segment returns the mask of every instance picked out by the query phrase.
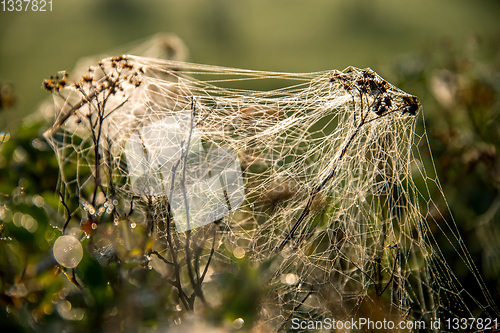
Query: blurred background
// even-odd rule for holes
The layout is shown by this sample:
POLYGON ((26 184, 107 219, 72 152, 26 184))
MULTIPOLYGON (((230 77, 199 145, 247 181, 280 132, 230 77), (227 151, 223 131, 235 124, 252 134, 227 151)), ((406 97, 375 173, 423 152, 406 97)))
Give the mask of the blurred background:
POLYGON ((424 64, 408 57, 424 49, 433 50, 445 39, 461 49, 475 34, 487 39, 499 29, 500 4, 495 0, 474 2, 457 0, 434 1, 430 0, 415 1, 381 0, 374 1, 356 0, 350 1, 312 0, 307 2, 292 0, 265 1, 261 0, 248 1, 218 0, 203 1, 193 0, 180 1, 74 0, 69 1, 53 0, 52 12, 0 12, 0 79, 5 83, 11 84, 16 97, 16 109, 2 111, 0 127, 11 127, 32 111, 46 94, 40 87, 42 80, 62 70, 72 70, 79 58, 113 51, 133 42, 159 32, 172 32, 184 41, 190 52, 187 61, 241 68, 293 72, 307 72, 331 69, 343 69, 348 66, 370 67, 384 76, 399 63, 413 70, 424 64))
MULTIPOLYGON (((0 305, 15 315, 1 314, 1 320, 17 331, 31 330, 26 324, 15 321, 26 316, 64 318, 64 309, 55 312, 47 308, 51 295, 63 287, 48 280, 37 281, 36 288, 19 287, 19 282, 31 266, 36 266, 49 251, 54 238, 49 236, 50 205, 55 212, 59 203, 54 193, 57 181, 57 165, 52 153, 40 135, 47 123, 26 120, 49 95, 41 86, 42 80, 62 70, 71 71, 82 57, 127 51, 158 32, 167 32, 177 35, 186 47, 185 61, 249 69, 291 72, 308 72, 349 67, 370 67, 390 82, 419 98, 423 104, 427 131, 438 175, 448 201, 436 200, 444 208, 449 205, 475 263, 498 304, 500 299, 500 168, 498 154, 500 147, 500 1, 433 0, 354 0, 348 1, 314 0, 305 1, 289 0, 210 0, 159 1, 153 0, 52 0, 52 12, 15 12, 0 11, 0 208, 1 227, 0 254, 0 305), (12 224, 16 213, 32 216, 38 225, 35 229, 31 220, 12 224)), ((475 279, 464 268, 453 249, 444 243, 442 249, 452 268, 464 285, 475 279)), ((104 268, 94 267, 89 260, 87 266, 99 272, 101 280, 87 283, 91 286, 106 282, 112 274, 104 268)), ((104 297, 94 311, 113 311, 116 300, 104 297)), ((422 157, 430 161, 428 146, 422 146, 422 157)), ((479 290, 468 290, 473 294, 479 290)))

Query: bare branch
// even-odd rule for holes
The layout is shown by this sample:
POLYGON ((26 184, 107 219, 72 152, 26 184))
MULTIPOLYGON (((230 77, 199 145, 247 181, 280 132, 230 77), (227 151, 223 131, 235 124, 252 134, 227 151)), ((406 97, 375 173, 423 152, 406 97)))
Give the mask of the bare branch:
POLYGON ((67 213, 67 218, 65 224, 64 224, 62 233, 64 234, 67 226, 69 223, 71 219, 71 216, 70 211, 66 203, 65 202, 64 198, 61 192, 59 191, 58 193, 60 197, 61 201, 61 202, 65 208, 67 213))

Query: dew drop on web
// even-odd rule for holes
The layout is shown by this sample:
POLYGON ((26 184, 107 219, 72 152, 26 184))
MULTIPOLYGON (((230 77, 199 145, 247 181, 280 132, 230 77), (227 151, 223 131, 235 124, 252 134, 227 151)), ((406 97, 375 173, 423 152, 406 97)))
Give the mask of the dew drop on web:
POLYGON ((54 257, 58 263, 62 266, 69 268, 73 268, 77 266, 81 260, 83 256, 83 249, 81 244, 74 236, 66 235, 62 235, 56 239, 53 247, 53 251, 54 257))

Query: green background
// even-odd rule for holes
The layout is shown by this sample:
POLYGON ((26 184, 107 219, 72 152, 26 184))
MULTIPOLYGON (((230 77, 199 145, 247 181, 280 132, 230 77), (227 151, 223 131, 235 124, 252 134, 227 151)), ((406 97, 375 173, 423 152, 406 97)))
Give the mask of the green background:
POLYGON ((406 0, 356 0, 348 1, 314 0, 303 1, 291 0, 214 0, 206 1, 192 0, 174 1, 144 0, 140 1, 120 0, 52 0, 52 12, 0 12, 0 79, 12 83, 18 97, 16 110, 4 111, 0 118, 0 128, 11 127, 35 109, 39 101, 47 95, 40 87, 42 80, 61 70, 72 70, 78 58, 112 51, 126 44, 161 31, 175 33, 185 42, 190 51, 189 61, 240 68, 294 72, 305 72, 344 68, 348 66, 370 67, 384 76, 395 63, 428 43, 444 38, 450 38, 458 43, 464 42, 470 33, 488 33, 499 30, 500 5, 499 1, 431 0, 410 1, 406 0))

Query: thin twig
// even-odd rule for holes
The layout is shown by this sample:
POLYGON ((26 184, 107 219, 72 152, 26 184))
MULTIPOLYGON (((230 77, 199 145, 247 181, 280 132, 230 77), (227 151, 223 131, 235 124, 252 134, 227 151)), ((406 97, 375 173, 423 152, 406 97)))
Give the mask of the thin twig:
POLYGON ((185 248, 186 254, 186 261, 189 278, 194 291, 190 301, 194 302, 194 297, 198 296, 203 303, 206 303, 205 299, 200 286, 199 281, 195 280, 193 272, 191 257, 191 248, 190 244, 191 236, 191 228, 190 223, 189 208, 187 196, 186 185, 185 186, 187 163, 187 157, 189 153, 190 145, 192 137, 192 133, 194 128, 194 118, 195 110, 194 97, 192 97, 191 107, 192 111, 190 131, 186 147, 183 153, 184 153, 182 157, 184 159, 183 168, 183 172, 181 182, 183 193, 185 206, 187 227, 186 236, 185 248))
POLYGON ((65 208, 67 213, 67 218, 63 227, 63 232, 62 232, 64 235, 67 226, 69 223, 71 219, 71 216, 70 211, 66 203, 65 202, 64 198, 61 192, 59 191, 58 190, 59 197, 60 195, 61 202, 65 208))
POLYGON ((152 254, 154 254, 165 263, 170 265, 175 266, 174 263, 168 260, 161 255, 155 250, 153 250, 149 253, 152 254))
POLYGON ((377 284, 376 281, 356 264, 351 260, 350 259, 350 263, 355 267, 362 273, 375 285, 377 284))
MULTIPOLYGON (((180 265, 178 261, 178 256, 177 249, 172 238, 171 227, 172 222, 171 215, 172 217, 170 203, 167 203, 167 210, 166 233, 166 239, 172 258, 172 263, 174 267, 174 274, 175 280, 169 280, 172 285, 178 290, 179 297, 184 306, 187 311, 192 311, 191 303, 189 298, 184 291, 181 283, 180 274, 180 265)), ((174 187, 176 170, 180 162, 180 158, 177 163, 172 167, 172 177, 170 187, 170 196, 167 198, 172 198, 173 191, 174 187)), ((181 150, 183 144, 181 142, 181 150)))
POLYGON ((169 247, 172 258, 172 263, 174 267, 174 273, 175 279, 173 282, 173 284, 178 291, 180 299, 184 306, 186 310, 191 311, 190 302, 189 304, 188 298, 183 289, 181 284, 180 273, 180 268, 179 264, 177 260, 177 251, 173 244, 171 232, 171 218, 170 203, 167 208, 167 220, 166 233, 167 233, 166 237, 167 243, 169 247))
POLYGON ((132 196, 130 203, 130 209, 126 216, 129 217, 131 216, 134 210, 133 211, 133 206, 134 196, 132 196))
POLYGON ((194 258, 194 272, 195 270, 197 284, 199 284, 200 277, 199 272, 199 265, 201 254, 205 245, 206 240, 207 228, 204 229, 202 241, 201 240, 200 244, 193 242, 194 246, 193 252, 194 258))
POLYGON ((61 266, 58 266, 59 270, 67 277, 69 281, 73 283, 78 289, 83 290, 83 288, 78 282, 76 278, 76 271, 74 267, 72 270, 72 271, 71 275, 66 272, 61 266))
POLYGON ((213 241, 210 254, 207 262, 205 266, 204 270, 200 279, 200 283, 202 283, 207 273, 208 269, 209 266, 215 250, 216 231, 217 229, 216 225, 215 224, 213 228, 214 230, 213 241))
MULTIPOLYGON (((78 103, 71 107, 71 109, 66 112, 53 126, 44 133, 45 138, 46 137, 50 136, 56 131, 73 115, 83 106, 88 103, 87 99, 81 99, 78 103)), ((92 92, 92 94, 87 97, 91 99, 101 92, 105 88, 101 87, 92 92)))
POLYGON ((126 99, 120 104, 107 113, 103 118, 103 120, 104 120, 118 109, 127 103, 130 99, 130 97, 129 97, 126 99))
POLYGON ((295 306, 283 323, 280 325, 276 332, 278 333, 279 332, 284 329, 284 328, 295 312, 297 311, 300 306, 302 306, 307 299, 314 291, 312 285, 310 290, 299 304, 295 306))
POLYGON ((188 273, 189 278, 193 288, 196 289, 197 284, 194 278, 193 269, 191 263, 191 257, 190 242, 191 230, 187 230, 186 233, 185 252, 186 250, 186 261, 188 273))
POLYGON ((394 264, 392 273, 390 278, 388 282, 384 288, 380 293, 379 298, 382 295, 391 283, 394 277, 395 272, 397 267, 397 263, 399 259, 399 246, 398 249, 398 253, 395 258, 394 260, 394 264))

